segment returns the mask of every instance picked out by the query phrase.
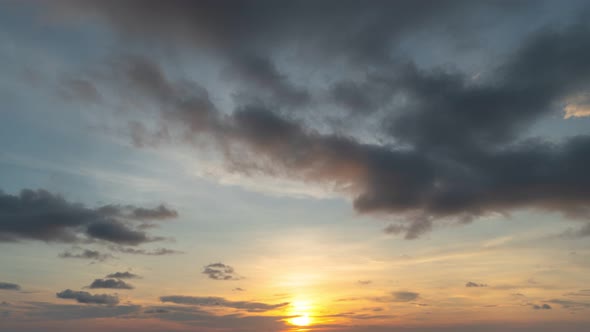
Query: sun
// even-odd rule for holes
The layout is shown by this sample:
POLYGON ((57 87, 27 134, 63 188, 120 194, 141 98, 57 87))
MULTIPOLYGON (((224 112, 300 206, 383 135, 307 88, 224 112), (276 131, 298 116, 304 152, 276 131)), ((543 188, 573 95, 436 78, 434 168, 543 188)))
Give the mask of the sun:
POLYGON ((297 326, 306 326, 310 325, 311 321, 310 317, 306 314, 296 317, 290 319, 290 323, 297 326))
POLYGON ((292 318, 288 319, 289 323, 296 326, 302 326, 300 327, 308 326, 312 324, 312 319, 310 316, 310 312, 312 312, 312 307, 310 301, 293 301, 291 305, 290 315, 292 315, 292 318))

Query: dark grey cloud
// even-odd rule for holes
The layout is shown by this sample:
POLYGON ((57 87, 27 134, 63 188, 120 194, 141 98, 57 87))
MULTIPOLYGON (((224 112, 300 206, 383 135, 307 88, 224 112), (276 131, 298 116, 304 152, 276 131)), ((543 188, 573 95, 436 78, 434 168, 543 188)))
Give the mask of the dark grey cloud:
POLYGON ((300 55, 306 55, 306 51, 363 63, 379 63, 389 57, 390 51, 404 34, 416 29, 434 29, 448 36, 468 33, 473 29, 460 29, 459 27, 479 25, 479 21, 471 18, 486 14, 499 13, 509 14, 526 10, 531 3, 521 2, 508 6, 496 2, 448 1, 444 2, 427 0, 419 1, 399 1, 393 2, 382 0, 367 2, 356 0, 311 2, 307 1, 293 1, 286 5, 267 0, 251 0, 236 2, 226 0, 197 2, 178 0, 146 4, 141 1, 107 2, 98 1, 61 1, 66 4, 59 9, 63 11, 73 11, 77 14, 92 15, 97 14, 110 23, 126 37, 138 37, 170 46, 194 46, 214 52, 219 56, 232 58, 254 53, 266 54, 279 47, 306 46, 300 55))
POLYGON ((532 308, 535 310, 549 310, 553 308, 548 304, 543 304, 541 305, 532 305, 532 308))
POLYGON ((209 306, 217 306, 243 310, 250 312, 263 312, 278 309, 286 306, 290 303, 286 302, 277 304, 268 304, 259 302, 241 301, 230 301, 220 297, 205 297, 183 296, 163 296, 159 298, 163 302, 169 302, 179 304, 202 306, 208 307, 209 306))
POLYGON ((406 291, 397 291, 399 292, 394 292, 392 293, 394 302, 409 302, 415 300, 419 297, 419 293, 406 291))
POLYGON ((21 290, 21 289, 20 285, 13 283, 4 282, 0 282, 0 290, 11 290, 16 291, 21 290))
POLYGON ((92 304, 96 304, 115 305, 119 303, 119 299, 116 295, 100 294, 93 294, 83 291, 74 291, 70 289, 66 289, 66 290, 56 293, 56 297, 64 299, 74 299, 79 303, 92 304))
POLYGON ((294 86, 285 75, 281 74, 270 58, 251 55, 243 55, 238 57, 234 56, 229 67, 226 70, 228 78, 237 78, 243 82, 245 86, 257 87, 271 95, 266 98, 272 101, 278 102, 283 106, 301 106, 310 102, 310 95, 308 91, 301 87, 294 86))
POLYGON ((59 258, 68 258, 85 259, 99 261, 103 261, 114 258, 114 256, 108 253, 103 253, 96 250, 84 249, 77 247, 65 251, 59 254, 59 258))
POLYGON ((126 283, 125 281, 116 279, 95 279, 88 287, 88 288, 93 289, 132 289, 135 288, 131 285, 126 283))
POLYGON ((137 279, 142 278, 138 275, 127 271, 125 272, 118 272, 112 273, 107 275, 106 278, 126 279, 137 279))
MULTIPOLYGON (((295 2, 279 5, 272 1, 218 2, 192 2, 174 1, 163 3, 85 1, 70 3, 68 9, 77 13, 97 15, 113 26, 123 37, 172 44, 183 49, 197 47, 218 57, 240 84, 239 92, 254 86, 263 91, 244 101, 238 100, 235 110, 219 110, 209 97, 208 92, 196 82, 172 79, 158 65, 140 57, 128 57, 116 64, 112 80, 131 92, 146 95, 162 109, 156 129, 147 129, 140 117, 128 127, 137 147, 180 141, 194 143, 205 137, 223 152, 231 169, 247 173, 255 171, 329 185, 353 197, 353 208, 362 213, 386 213, 397 219, 384 231, 413 239, 432 229, 438 221, 445 219, 466 223, 483 216, 520 209, 535 209, 560 212, 569 217, 590 218, 590 173, 590 136, 582 135, 554 141, 526 136, 532 126, 563 107, 566 99, 588 91, 590 84, 590 27, 583 21, 546 27, 529 35, 485 65, 481 77, 450 67, 426 67, 396 52, 396 44, 417 30, 440 31, 451 39, 461 40, 469 33, 478 34, 478 19, 491 12, 511 15, 535 6, 535 2, 521 2, 515 7, 495 2, 453 1, 403 2, 377 1, 369 3, 358 1, 295 2), (300 72, 311 64, 322 65, 320 59, 341 60, 343 68, 352 72, 361 70, 361 77, 331 80, 324 83, 330 103, 347 110, 336 114, 340 121, 358 121, 346 118, 350 111, 373 116, 379 128, 368 128, 369 139, 353 133, 340 132, 327 121, 319 124, 295 112, 284 112, 286 108, 309 108, 310 92, 294 84, 287 65, 280 66, 273 54, 295 45, 303 59, 310 55, 315 61, 298 63, 300 72)), ((100 224, 98 234, 111 234, 106 230, 117 228, 117 223, 100 224)), ((313 106, 312 115, 322 120, 325 104, 313 106)), ((145 241, 133 230, 127 234, 131 241, 145 241)))
POLYGON ((155 308, 153 309, 149 309, 144 311, 144 313, 149 314, 164 314, 172 312, 170 311, 172 310, 161 308, 155 308))
POLYGON ((475 287, 487 287, 487 284, 476 283, 471 281, 470 281, 466 283, 465 286, 466 287, 470 288, 475 287))
MULTIPOLYGON (((153 209, 130 206, 108 205, 96 208, 88 208, 81 204, 69 202, 61 196, 41 189, 37 190, 23 189, 19 195, 11 195, 0 191, 0 241, 37 240, 48 242, 63 242, 70 243, 99 240, 118 244, 133 245, 160 240, 160 237, 152 237, 139 228, 138 222, 148 220, 172 218, 177 216, 176 212, 161 205, 153 209)), ((75 256, 64 254, 69 258, 75 256)))
POLYGON ((220 280, 238 280, 242 278, 235 273, 234 269, 230 266, 219 262, 217 263, 213 263, 208 265, 204 267, 202 273, 207 275, 209 279, 220 280))

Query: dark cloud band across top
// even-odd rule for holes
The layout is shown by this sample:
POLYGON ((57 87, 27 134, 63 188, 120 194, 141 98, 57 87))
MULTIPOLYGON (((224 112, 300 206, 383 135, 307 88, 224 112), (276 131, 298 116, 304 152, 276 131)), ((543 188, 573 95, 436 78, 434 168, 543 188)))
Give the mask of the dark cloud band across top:
MULTIPOLYGON (((223 110, 211 100, 207 90, 196 82, 172 79, 160 65, 143 57, 127 57, 115 63, 109 83, 121 83, 121 88, 146 97, 161 109, 155 131, 149 130, 140 116, 127 127, 137 146, 182 142, 196 143, 205 136, 225 157, 232 170, 287 176, 307 182, 326 184, 353 197, 353 208, 362 213, 384 213, 402 220, 385 228, 388 233, 402 233, 410 240, 431 229, 436 221, 447 218, 465 223, 479 217, 521 209, 536 209, 561 212, 569 217, 590 218, 590 136, 582 135, 553 140, 525 135, 531 127, 572 100, 590 91, 590 27, 583 21, 544 28, 527 36, 484 69, 487 74, 475 79, 471 73, 445 67, 422 67, 413 59, 403 57, 395 45, 420 27, 440 27, 449 40, 465 38, 478 25, 469 19, 490 10, 510 16, 535 2, 524 1, 511 7, 496 2, 450 1, 364 2, 358 1, 292 2, 286 6, 270 1, 169 2, 161 3, 85 1, 68 7, 78 13, 96 15, 108 22, 124 38, 137 38, 189 50, 199 49, 219 57, 229 75, 248 98, 237 98, 235 110, 223 110), (363 74, 323 84, 314 91, 296 84, 287 67, 278 64, 274 54, 292 47, 311 57, 297 63, 299 72, 311 66, 309 60, 341 59, 345 69, 363 74), (367 130, 374 138, 341 131, 332 123, 346 123, 353 128, 359 117, 350 117, 351 111, 371 117, 378 126, 367 130), (455 20, 454 30, 442 22, 455 20)), ((101 224, 92 229, 95 236, 109 237, 119 224, 101 224)), ((139 234, 125 235, 133 241, 144 241, 139 234)))

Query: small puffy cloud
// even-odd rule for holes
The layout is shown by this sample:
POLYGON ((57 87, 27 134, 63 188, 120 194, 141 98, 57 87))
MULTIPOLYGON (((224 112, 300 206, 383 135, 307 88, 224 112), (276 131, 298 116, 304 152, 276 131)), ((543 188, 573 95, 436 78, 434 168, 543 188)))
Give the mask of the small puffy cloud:
POLYGON ((553 308, 548 304, 543 304, 541 305, 532 305, 533 309, 536 310, 549 310, 553 308))
POLYGON ((0 290, 8 290, 17 291, 21 289, 20 285, 13 283, 4 282, 0 282, 0 290))
POLYGON ((141 278, 140 276, 127 271, 125 272, 118 272, 112 273, 107 275, 106 278, 126 279, 137 279, 141 278))
POLYGON ((245 291, 245 289, 238 287, 237 287, 232 290, 234 291, 241 292, 245 291))
POLYGON ((95 279, 88 287, 88 288, 95 289, 103 288, 104 289, 131 289, 135 288, 132 285, 128 284, 122 280, 114 279, 95 279))
POLYGON ((285 307, 290 303, 286 302, 275 304, 268 304, 259 302, 241 301, 230 301, 220 297, 205 297, 183 296, 173 295, 171 296, 163 296, 159 298, 163 302, 169 302, 179 304, 202 306, 215 306, 231 308, 251 312, 263 312, 285 307))
POLYGON ((213 263, 208 265, 204 267, 202 273, 207 275, 210 279, 219 280, 238 280, 242 278, 237 275, 232 267, 228 265, 219 262, 217 263, 213 263))
POLYGON ((114 256, 108 253, 102 253, 99 251, 87 249, 83 249, 78 247, 76 247, 69 250, 67 250, 59 254, 59 258, 64 258, 85 259, 99 261, 104 261, 108 259, 114 258, 114 256))
POLYGON ((419 297, 419 293, 406 291, 399 291, 397 292, 393 292, 392 294, 394 298, 393 299, 394 302, 407 302, 415 300, 419 297))
POLYGON ((96 304, 115 305, 119 303, 119 299, 116 295, 100 294, 93 294, 83 291, 74 291, 70 289, 66 289, 66 290, 56 293, 56 297, 63 299, 73 299, 80 303, 92 304, 96 304))
POLYGON ((476 287, 487 287, 487 284, 476 283, 471 281, 470 281, 465 284, 465 287, 471 288, 476 287))
POLYGON ((357 283, 361 285, 368 285, 372 283, 372 281, 370 280, 358 280, 357 283))

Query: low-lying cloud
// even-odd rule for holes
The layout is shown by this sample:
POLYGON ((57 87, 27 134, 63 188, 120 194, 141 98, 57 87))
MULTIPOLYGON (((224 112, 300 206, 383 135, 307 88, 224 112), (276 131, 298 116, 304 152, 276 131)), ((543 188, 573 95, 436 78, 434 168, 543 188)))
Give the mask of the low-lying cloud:
POLYGON ((392 293, 393 297, 392 301, 395 302, 409 302, 415 300, 419 297, 419 293, 406 291, 398 291, 392 293))
POLYGON ((13 283, 5 282, 0 282, 0 290, 9 290, 16 291, 21 290, 21 286, 17 284, 13 283))
POLYGON ((159 298, 163 302, 169 302, 179 304, 202 306, 215 306, 224 307, 248 311, 249 312, 263 312, 273 310, 287 306, 290 303, 286 302, 277 304, 268 304, 259 302, 241 301, 230 301, 220 297, 205 297, 183 296, 175 296, 163 296, 159 298))
POLYGON ((93 294, 83 291, 74 291, 70 289, 67 289, 63 291, 56 293, 56 297, 63 299, 72 299, 77 301, 78 303, 93 304, 115 305, 119 303, 119 299, 117 295, 99 294, 93 294))
POLYGON ((84 249, 77 247, 72 249, 64 251, 58 255, 60 258, 64 258, 85 259, 99 261, 103 261, 114 258, 113 254, 107 253, 103 253, 96 250, 84 249))
POLYGON ((138 275, 127 271, 125 272, 118 272, 112 273, 107 275, 106 278, 125 279, 137 279, 142 278, 138 275))
POLYGON ((478 283, 470 281, 465 284, 465 287, 472 288, 483 287, 487 287, 487 284, 478 283))

